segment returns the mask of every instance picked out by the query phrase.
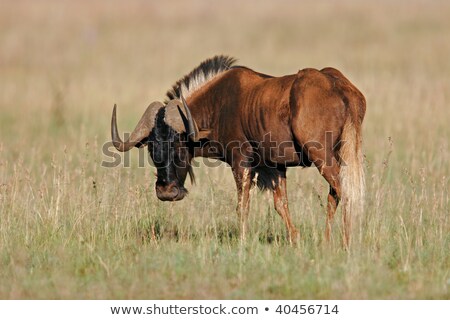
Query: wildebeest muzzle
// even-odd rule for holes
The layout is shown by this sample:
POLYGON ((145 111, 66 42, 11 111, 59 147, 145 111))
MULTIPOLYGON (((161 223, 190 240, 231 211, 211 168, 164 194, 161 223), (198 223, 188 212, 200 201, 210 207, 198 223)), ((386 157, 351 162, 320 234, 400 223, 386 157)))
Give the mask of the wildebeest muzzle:
POLYGON ((176 183, 171 183, 167 185, 156 183, 156 187, 155 187, 157 198, 163 201, 178 201, 183 199, 187 193, 187 191, 184 187, 180 186, 177 186, 176 183))

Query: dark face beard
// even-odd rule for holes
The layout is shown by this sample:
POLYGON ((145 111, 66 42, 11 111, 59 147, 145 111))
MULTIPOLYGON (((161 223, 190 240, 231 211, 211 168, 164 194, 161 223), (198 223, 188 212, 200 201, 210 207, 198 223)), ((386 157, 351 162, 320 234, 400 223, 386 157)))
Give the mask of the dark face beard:
POLYGON ((184 192, 187 192, 184 186, 184 184, 187 174, 190 170, 188 158, 188 150, 184 148, 185 144, 180 141, 180 134, 165 123, 164 118, 164 108, 157 115, 154 128, 149 137, 149 142, 148 146, 150 155, 157 169, 157 185, 165 186, 168 185, 174 185, 184 192))

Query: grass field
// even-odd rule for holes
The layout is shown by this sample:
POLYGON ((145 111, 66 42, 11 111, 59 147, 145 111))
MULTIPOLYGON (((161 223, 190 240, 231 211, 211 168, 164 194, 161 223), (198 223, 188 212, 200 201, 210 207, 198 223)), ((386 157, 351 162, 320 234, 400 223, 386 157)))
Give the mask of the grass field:
POLYGON ((0 1, 0 299, 10 299, 310 299, 450 299, 450 225, 449 221, 450 135, 450 3, 446 1, 352 1, 326 2, 194 1, 0 1), (296 247, 287 244, 284 227, 273 207, 271 196, 253 189, 250 218, 251 231, 246 243, 240 243, 237 228, 235 187, 230 170, 223 165, 218 168, 196 167, 197 185, 186 184, 191 194, 179 203, 158 202, 154 192, 154 169, 149 165, 138 167, 138 150, 130 151, 131 168, 103 168, 102 145, 109 141, 110 117, 113 103, 119 104, 119 130, 132 130, 148 103, 163 99, 171 84, 206 58, 222 53, 237 57, 240 64, 274 75, 292 74, 303 68, 332 66, 341 70, 366 96, 368 105, 364 126, 364 148, 367 179, 367 201, 360 230, 355 230, 352 250, 349 254, 342 250, 338 212, 331 245, 324 243, 325 213, 327 186, 315 168, 288 170, 288 185, 291 212, 302 238, 296 247))

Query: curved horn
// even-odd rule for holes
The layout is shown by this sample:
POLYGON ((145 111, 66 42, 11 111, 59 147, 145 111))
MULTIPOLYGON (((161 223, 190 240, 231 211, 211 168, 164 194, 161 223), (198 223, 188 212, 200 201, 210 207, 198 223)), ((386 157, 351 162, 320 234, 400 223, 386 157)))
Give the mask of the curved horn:
POLYGON ((198 127, 197 126, 191 114, 188 106, 184 98, 180 86, 180 96, 184 107, 186 112, 187 122, 188 120, 188 126, 187 130, 188 136, 190 136, 193 141, 198 141, 199 133, 198 127))
POLYGON ((116 114, 116 105, 114 105, 112 116, 111 125, 111 131, 112 141, 114 146, 118 151, 125 152, 136 146, 138 144, 146 137, 148 136, 153 129, 156 115, 160 108, 164 106, 161 102, 154 102, 148 106, 148 107, 141 118, 136 127, 126 142, 122 141, 119 135, 117 127, 116 114))

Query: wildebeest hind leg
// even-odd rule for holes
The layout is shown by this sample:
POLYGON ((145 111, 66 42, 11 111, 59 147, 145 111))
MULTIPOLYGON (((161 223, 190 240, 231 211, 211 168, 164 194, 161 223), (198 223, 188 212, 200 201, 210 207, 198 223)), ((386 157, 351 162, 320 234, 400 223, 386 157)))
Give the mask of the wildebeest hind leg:
POLYGON ((325 238, 327 242, 329 242, 331 238, 331 224, 333 220, 340 198, 339 198, 335 189, 330 184, 330 188, 328 196, 327 210, 327 214, 325 232, 325 238))
POLYGON ((319 150, 315 149, 310 149, 308 153, 309 158, 312 160, 322 176, 326 179, 330 186, 329 190, 327 208, 327 213, 325 231, 325 238, 328 243, 331 237, 331 225, 338 205, 341 198, 341 186, 339 176, 340 167, 338 162, 331 149, 326 150, 324 149, 319 150))
POLYGON ((329 190, 327 208, 327 212, 325 232, 325 238, 328 243, 331 237, 331 225, 338 205, 341 197, 341 191, 339 179, 339 168, 336 162, 331 166, 323 166, 320 168, 318 168, 323 177, 326 179, 330 186, 329 190))

